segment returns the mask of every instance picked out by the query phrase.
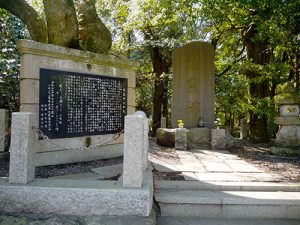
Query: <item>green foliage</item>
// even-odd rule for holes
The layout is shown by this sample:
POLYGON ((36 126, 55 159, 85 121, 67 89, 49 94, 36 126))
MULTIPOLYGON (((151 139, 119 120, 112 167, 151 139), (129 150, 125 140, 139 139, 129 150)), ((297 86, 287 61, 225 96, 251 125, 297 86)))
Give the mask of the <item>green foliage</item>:
POLYGON ((4 10, 0 8, 0 70, 0 96, 1 98, 5 97, 8 102, 10 112, 18 111, 19 107, 19 66, 20 68, 19 55, 16 49, 16 44, 17 40, 28 37, 29 36, 22 22, 16 17, 11 15, 4 10))

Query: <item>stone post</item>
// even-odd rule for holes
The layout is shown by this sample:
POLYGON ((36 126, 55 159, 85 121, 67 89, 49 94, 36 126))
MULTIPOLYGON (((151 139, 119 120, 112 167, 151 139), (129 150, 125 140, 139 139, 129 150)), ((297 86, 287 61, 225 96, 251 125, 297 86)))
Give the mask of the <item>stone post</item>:
POLYGON ((18 113, 12 113, 11 137, 10 156, 9 179, 9 183, 24 184, 28 183, 35 179, 35 162, 34 158, 35 154, 34 147, 34 142, 36 142, 38 138, 36 132, 32 128, 36 126, 36 118, 35 114, 26 112, 22 112, 18 113))
POLYGON ((6 135, 7 135, 8 130, 9 126, 8 119, 9 121, 9 115, 8 110, 4 109, 0 109, 0 153, 5 151, 6 150, 7 142, 8 139, 6 135))
POLYGON ((146 115, 143 111, 137 111, 134 115, 142 116, 144 120, 143 122, 144 124, 144 129, 143 146, 143 169, 146 170, 148 165, 148 159, 149 141, 149 136, 148 138, 149 132, 149 124, 148 119, 146 115))
POLYGON ((187 150, 187 138, 188 134, 187 136, 188 130, 185 128, 178 128, 176 129, 175 140, 175 149, 180 150, 187 150))
POLYGON ((248 125, 246 121, 246 119, 242 118, 240 121, 240 139, 246 139, 248 136, 248 125))
POLYGON ((166 117, 161 117, 161 128, 166 128, 166 117))
POLYGON ((123 187, 141 187, 143 182, 143 166, 144 130, 144 120, 143 116, 137 115, 126 115, 125 118, 124 144, 124 149, 123 172, 123 187))

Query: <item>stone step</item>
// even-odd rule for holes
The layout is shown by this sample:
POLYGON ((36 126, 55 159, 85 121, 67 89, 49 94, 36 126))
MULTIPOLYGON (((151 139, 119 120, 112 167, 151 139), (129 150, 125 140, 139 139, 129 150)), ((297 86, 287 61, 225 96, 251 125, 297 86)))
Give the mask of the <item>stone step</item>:
POLYGON ((190 181, 178 181, 160 180, 156 180, 155 184, 155 188, 159 190, 163 189, 188 190, 200 190, 223 191, 273 191, 296 192, 300 192, 300 183, 289 183, 267 182, 212 182, 190 181))
POLYGON ((300 224, 300 220, 280 219, 252 219, 220 218, 197 218, 189 217, 191 218, 183 217, 158 217, 158 220, 157 225, 211 225, 298 225, 300 224))
POLYGON ((255 218, 300 219, 300 192, 269 192, 247 191, 214 191, 192 190, 161 190, 155 193, 155 198, 160 207, 162 217, 163 216, 196 217, 207 218, 255 218))

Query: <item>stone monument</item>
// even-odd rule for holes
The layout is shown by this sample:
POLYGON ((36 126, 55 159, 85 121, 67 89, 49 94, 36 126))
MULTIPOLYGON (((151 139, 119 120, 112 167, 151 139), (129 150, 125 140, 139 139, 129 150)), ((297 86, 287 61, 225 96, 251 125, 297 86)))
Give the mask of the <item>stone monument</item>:
POLYGON ((275 98, 279 107, 280 116, 275 119, 275 123, 279 125, 279 129, 277 133, 275 142, 278 147, 272 147, 271 151, 275 154, 292 155, 300 155, 300 122, 299 111, 300 97, 299 93, 296 93, 294 87, 292 83, 286 83, 282 89, 282 93, 276 96, 275 98))
POLYGON ((123 155, 123 136, 120 124, 124 124, 124 116, 135 113, 135 74, 139 64, 125 59, 51 45, 21 39, 16 46, 21 55, 20 88, 20 112, 33 112, 37 123, 36 132, 42 131, 49 139, 36 140, 35 147, 36 166, 51 165, 116 157, 123 155), (113 128, 118 127, 117 131, 113 128))
POLYGON ((215 83, 214 70, 214 48, 210 43, 198 42, 192 42, 182 47, 175 50, 173 54, 173 75, 174 73, 173 82, 172 113, 172 126, 177 127, 177 120, 183 120, 186 128, 196 128, 201 117, 205 127, 213 128, 215 119, 214 112, 215 83))

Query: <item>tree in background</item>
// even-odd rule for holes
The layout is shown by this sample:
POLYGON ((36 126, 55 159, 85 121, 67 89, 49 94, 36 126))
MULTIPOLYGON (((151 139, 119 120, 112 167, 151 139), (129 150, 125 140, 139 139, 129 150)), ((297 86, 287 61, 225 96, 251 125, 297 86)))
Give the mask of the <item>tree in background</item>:
POLYGON ((16 16, 21 19, 26 26, 32 39, 39 42, 53 44, 71 48, 80 49, 98 53, 107 54, 111 47, 111 33, 103 23, 96 13, 95 0, 80 0, 76 1, 70 0, 43 0, 44 15, 40 15, 35 9, 24 0, 0 0, 0 8, 5 9, 16 16))
POLYGON ((299 86, 299 71, 297 55, 297 51, 299 51, 299 21, 300 17, 299 12, 300 3, 292 0, 285 1, 273 1, 265 0, 255 1, 247 0, 243 1, 233 0, 202 0, 203 12, 210 24, 212 35, 212 43, 216 46, 217 58, 217 77, 224 76, 246 76, 249 88, 249 97, 250 137, 253 141, 261 142, 269 140, 268 129, 268 119, 273 119, 270 114, 275 111, 272 105, 272 100, 275 94, 276 85, 289 79, 295 81, 296 85, 299 86), (285 67, 290 66, 293 72, 289 76, 285 67))
POLYGON ((28 38, 29 36, 23 23, 17 18, 8 13, 4 10, 0 9, 0 66, 0 95, 2 103, 8 104, 8 109, 12 112, 19 110, 19 66, 20 68, 19 59, 19 55, 16 50, 15 47, 17 40, 24 38, 28 38))
POLYGON ((106 24, 110 24, 114 38, 113 50, 123 49, 123 52, 129 53, 127 56, 141 61, 141 70, 137 78, 137 90, 138 96, 137 106, 141 109, 146 109, 141 106, 146 105, 145 100, 152 98, 152 108, 150 112, 149 107, 147 103, 147 114, 153 114, 153 123, 152 128, 153 134, 159 126, 160 127, 161 114, 168 119, 170 100, 169 102, 170 92, 170 83, 172 76, 172 53, 175 48, 193 40, 204 40, 206 32, 202 32, 204 24, 200 16, 200 6, 197 2, 176 0, 172 1, 166 0, 130 0, 126 1, 120 0, 100 0, 99 9, 101 15, 106 18, 106 24), (148 95, 152 93, 152 97, 148 95))

